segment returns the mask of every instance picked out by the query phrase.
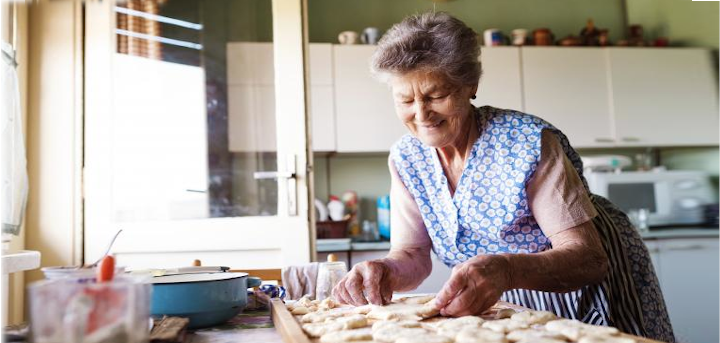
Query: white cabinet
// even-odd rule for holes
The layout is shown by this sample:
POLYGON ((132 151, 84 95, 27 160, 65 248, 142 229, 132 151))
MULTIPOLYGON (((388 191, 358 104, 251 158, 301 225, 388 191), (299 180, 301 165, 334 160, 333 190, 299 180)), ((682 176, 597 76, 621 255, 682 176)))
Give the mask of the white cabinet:
MULTIPOLYGON (((275 120, 275 98, 273 56, 273 48, 271 43, 234 42, 227 44, 228 89, 228 107, 229 145, 232 152, 276 151, 275 120)), ((332 44, 318 44, 309 45, 310 93, 311 142, 314 151, 335 151, 335 126, 332 63, 332 44)))
POLYGON ((609 88, 607 74, 606 50, 599 48, 526 47, 522 49, 523 88, 526 112, 536 115, 546 120, 564 132, 575 147, 603 146, 612 146, 614 136, 611 117, 609 88))
POLYGON ((717 326, 720 319, 718 312, 719 268, 718 260, 719 256, 718 238, 682 238, 659 240, 655 243, 658 248, 657 261, 654 261, 674 331, 678 342, 698 343, 719 341, 717 326))
POLYGON ((333 62, 335 82, 336 134, 338 152, 386 152, 407 130, 395 114, 393 100, 390 88, 372 77, 370 73, 370 58, 376 47, 371 45, 333 45, 333 62))
POLYGON ((647 146, 680 145, 718 145, 717 73, 713 66, 710 53, 704 49, 678 48, 646 49, 608 48, 617 138, 620 145, 628 146, 637 145, 647 146))
POLYGON ((483 72, 480 81, 477 94, 477 98, 471 101, 476 106, 481 106, 488 105, 499 108, 513 109, 520 111, 524 110, 522 93, 522 82, 520 52, 520 48, 516 47, 482 47, 480 58, 483 72))

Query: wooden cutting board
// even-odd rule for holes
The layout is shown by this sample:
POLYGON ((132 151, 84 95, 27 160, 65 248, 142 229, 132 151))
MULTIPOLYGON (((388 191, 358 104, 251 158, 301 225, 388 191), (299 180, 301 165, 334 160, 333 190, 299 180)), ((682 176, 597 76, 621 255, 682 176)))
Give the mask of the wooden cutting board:
MULTIPOLYGON (((273 323, 280 334, 284 343, 315 343, 319 342, 319 339, 313 339, 305 335, 299 322, 289 311, 282 300, 275 298, 271 300, 271 315, 273 323)), ((662 342, 636 336, 625 334, 620 335, 633 338, 639 343, 662 343, 662 342)), ((510 308, 521 310, 527 310, 527 308, 504 302, 499 302, 495 307, 510 308)))

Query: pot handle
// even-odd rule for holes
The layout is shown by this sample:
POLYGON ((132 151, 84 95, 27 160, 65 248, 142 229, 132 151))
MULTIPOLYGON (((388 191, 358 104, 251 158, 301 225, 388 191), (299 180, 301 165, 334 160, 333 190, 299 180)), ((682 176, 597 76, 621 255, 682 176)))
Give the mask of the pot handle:
POLYGON ((260 286, 262 281, 260 278, 256 277, 248 277, 247 286, 248 288, 252 288, 260 286))

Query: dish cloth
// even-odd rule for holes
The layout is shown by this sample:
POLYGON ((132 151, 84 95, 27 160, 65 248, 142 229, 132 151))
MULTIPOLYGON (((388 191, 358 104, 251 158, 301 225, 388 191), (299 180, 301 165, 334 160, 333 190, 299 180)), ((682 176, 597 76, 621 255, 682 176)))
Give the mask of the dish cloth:
POLYGON ((312 263, 295 266, 289 266, 282 269, 282 283, 286 290, 286 300, 296 300, 301 298, 302 296, 307 295, 314 299, 316 294, 317 277, 319 262, 314 262, 312 263))

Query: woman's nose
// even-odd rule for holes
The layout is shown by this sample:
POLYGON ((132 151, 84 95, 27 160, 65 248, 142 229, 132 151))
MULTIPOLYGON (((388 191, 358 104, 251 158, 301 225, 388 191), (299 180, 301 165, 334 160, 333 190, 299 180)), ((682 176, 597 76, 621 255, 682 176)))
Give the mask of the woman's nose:
POLYGON ((426 102, 421 100, 417 100, 419 101, 415 101, 414 108, 415 106, 415 116, 417 120, 421 122, 425 121, 428 117, 429 113, 430 112, 426 102))

